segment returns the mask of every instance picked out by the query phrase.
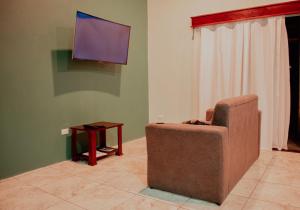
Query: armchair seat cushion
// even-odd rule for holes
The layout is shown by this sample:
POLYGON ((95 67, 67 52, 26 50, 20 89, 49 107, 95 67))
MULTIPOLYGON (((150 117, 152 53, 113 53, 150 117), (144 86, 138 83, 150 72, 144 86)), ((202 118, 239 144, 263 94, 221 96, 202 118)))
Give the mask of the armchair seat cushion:
POLYGON ((211 122, 210 121, 206 121, 194 120, 187 120, 189 121, 185 121, 181 123, 185 124, 200 125, 211 125, 211 122))

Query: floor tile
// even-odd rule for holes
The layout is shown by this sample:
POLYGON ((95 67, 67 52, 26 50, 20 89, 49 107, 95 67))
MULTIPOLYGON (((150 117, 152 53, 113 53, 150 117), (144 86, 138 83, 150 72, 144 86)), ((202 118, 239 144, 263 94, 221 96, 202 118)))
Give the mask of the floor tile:
POLYGON ((300 160, 296 159, 293 159, 280 156, 279 157, 278 155, 274 157, 270 163, 270 166, 282 168, 287 169, 291 169, 296 171, 300 173, 300 160))
POLYGON ((237 195, 243 196, 245 197, 249 197, 251 193, 252 193, 258 182, 258 180, 252 179, 250 179, 242 178, 236 185, 231 192, 232 194, 237 195))
POLYGON ((277 152, 273 152, 273 156, 278 157, 280 157, 286 159, 296 160, 300 161, 300 153, 290 152, 283 152, 275 151, 277 152))
POLYGON ((57 203, 61 200, 35 187, 29 186, 22 186, 17 188, 13 189, 15 190, 8 189, 7 193, 3 196, 2 194, 0 201, 0 209, 3 210, 8 210, 12 209, 17 210, 19 209, 22 210, 26 209, 35 210, 45 209, 56 204, 57 203))
POLYGON ((296 174, 295 174, 290 184, 290 186, 292 186, 300 189, 300 174, 298 173, 296 174))
POLYGON ((55 182, 65 177, 71 176, 72 174, 65 171, 62 171, 58 169, 55 169, 50 166, 48 167, 46 167, 32 171, 31 173, 20 176, 19 175, 16 179, 30 185, 34 186, 39 187, 48 183, 55 182))
POLYGON ((89 166, 86 161, 82 161, 74 162, 69 160, 67 161, 63 161, 59 163, 51 165, 50 167, 61 172, 63 172, 67 174, 75 174, 75 175, 86 170, 90 169, 93 166, 89 166))
POLYGON ((260 180, 264 174, 267 167, 266 165, 262 164, 260 164, 254 163, 248 170, 243 177, 243 178, 250 179, 260 180))
POLYGON ((56 196, 63 199, 68 199, 79 194, 82 190, 86 190, 95 186, 97 183, 90 181, 87 180, 83 178, 74 176, 70 176, 72 177, 65 177, 61 179, 54 182, 51 182, 41 186, 39 188, 56 196))
POLYGON ((83 207, 90 210, 94 210, 110 209, 120 204, 133 197, 134 195, 135 194, 124 192, 126 191, 120 191, 108 186, 102 185, 101 186, 100 184, 89 189, 81 191, 77 196, 75 196, 68 200, 70 202, 83 207))
POLYGON ((30 187, 23 182, 16 179, 10 179, 5 181, 4 181, 0 183, 0 200, 7 197, 12 196, 13 196, 15 192, 17 192, 20 188, 25 187, 23 186, 30 187))
POLYGON ((144 158, 131 158, 124 156, 118 157, 120 156, 114 156, 103 159, 104 160, 99 160, 97 165, 92 167, 77 174, 76 176, 80 176, 90 180, 102 183, 110 180, 115 179, 123 174, 130 173, 135 173, 142 174, 146 175, 147 165, 146 159, 144 158))
POLYGON ((275 184, 263 182, 257 185, 252 195, 251 194, 251 198, 259 200, 267 201, 276 203, 284 205, 289 205, 297 207, 300 207, 300 188, 295 188, 285 185, 275 184))
POLYGON ((248 198, 241 196, 230 194, 229 194, 224 202, 221 206, 221 209, 224 210, 241 210, 246 203, 248 199, 248 198))
POLYGON ((264 175, 261 180, 264 182, 267 182, 281 184, 291 184, 296 174, 295 175, 294 170, 286 169, 287 168, 273 167, 272 166, 267 168, 264 175))
POLYGON ((108 168, 120 169, 118 170, 122 169, 122 165, 120 165, 120 161, 122 161, 122 160, 127 158, 127 156, 126 155, 120 156, 116 156, 112 155, 97 161, 97 165, 89 167, 93 169, 94 168, 99 168, 101 169, 105 168, 110 169, 108 168))
POLYGON ((246 204, 243 210, 300 210, 300 208, 295 207, 291 206, 287 206, 271 202, 264 201, 252 199, 249 199, 246 204))
POLYGON ((105 184, 116 188, 122 190, 128 191, 130 192, 137 193, 146 188, 147 188, 147 176, 143 174, 125 173, 124 172, 121 176, 111 179, 107 182, 105 182, 105 184))
POLYGON ((107 169, 111 169, 115 171, 122 172, 136 173, 143 174, 147 175, 147 160, 146 158, 136 157, 125 157, 125 156, 118 159, 114 159, 109 162, 108 161, 104 161, 97 165, 97 168, 101 169, 101 170, 105 168, 107 169))
POLYGON ((140 196, 136 196, 126 201, 113 209, 114 210, 177 210, 178 206, 173 205, 160 201, 140 196))
POLYGON ((121 176, 124 173, 126 173, 126 170, 125 172, 113 169, 114 168, 108 168, 104 167, 100 168, 99 167, 95 167, 76 175, 77 176, 83 178, 87 180, 93 181, 99 183, 103 183, 121 176))
POLYGON ((84 208, 82 208, 71 203, 64 201, 62 201, 46 209, 49 210, 84 210, 84 208))
POLYGON ((245 204, 248 198, 240 196, 234 195, 228 195, 224 202, 223 201, 222 205, 219 205, 205 201, 196 199, 190 199, 181 206, 182 208, 189 209, 194 210, 192 209, 199 210, 208 210, 213 209, 232 210, 241 210, 245 204))
POLYGON ((147 172, 147 162, 146 158, 129 158, 125 159, 120 163, 127 171, 131 173, 135 173, 146 174, 147 172))
POLYGON ((266 165, 268 165, 270 163, 274 156, 274 152, 273 151, 261 150, 259 156, 258 161, 257 159, 256 163, 260 163, 266 165))
POLYGON ((275 210, 300 210, 300 154, 275 151, 261 151, 259 157, 228 196, 220 207, 216 204, 154 189, 147 188, 147 154, 146 139, 142 138, 123 144, 124 156, 112 156, 98 161, 96 166, 91 167, 84 161, 75 162, 65 161, 32 171, 10 178, 0 180, 0 210, 21 209, 75 210, 86 209, 161 209, 179 209, 183 210, 200 209, 250 210, 254 209, 275 210))

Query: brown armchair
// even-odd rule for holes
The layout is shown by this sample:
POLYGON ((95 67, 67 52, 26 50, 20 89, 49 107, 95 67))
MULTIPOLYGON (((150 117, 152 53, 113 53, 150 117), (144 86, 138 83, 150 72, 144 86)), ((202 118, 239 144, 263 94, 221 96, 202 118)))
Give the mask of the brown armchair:
POLYGON ((259 135, 260 120, 258 108, 258 98, 254 95, 249 95, 222 100, 216 104, 215 109, 207 112, 207 120, 211 120, 211 125, 169 124, 149 124, 146 128, 147 147, 148 157, 148 183, 149 187, 163 190, 205 200, 221 204, 239 180, 252 164, 259 156, 259 135))

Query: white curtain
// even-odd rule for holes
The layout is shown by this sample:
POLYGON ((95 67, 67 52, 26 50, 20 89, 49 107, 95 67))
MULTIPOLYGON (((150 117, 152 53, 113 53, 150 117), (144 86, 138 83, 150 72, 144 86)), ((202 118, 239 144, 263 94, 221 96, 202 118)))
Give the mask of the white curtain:
POLYGON ((273 148, 282 149, 287 149, 290 108, 289 60, 288 49, 288 41, 284 17, 274 17, 264 19, 204 27, 195 30, 195 39, 193 87, 193 117, 197 117, 204 118, 206 109, 213 107, 218 100, 230 97, 249 94, 257 94, 259 98, 259 108, 262 112, 261 137, 261 148, 269 150, 273 148))

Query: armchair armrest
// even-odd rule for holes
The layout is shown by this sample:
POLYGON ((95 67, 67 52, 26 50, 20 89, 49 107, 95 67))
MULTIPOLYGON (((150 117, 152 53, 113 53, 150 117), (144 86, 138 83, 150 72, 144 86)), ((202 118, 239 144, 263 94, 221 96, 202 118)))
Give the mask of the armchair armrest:
POLYGON ((228 169, 228 131, 226 127, 207 125, 200 126, 187 124, 151 124, 146 127, 147 148, 148 156, 148 185, 155 188, 185 195, 193 195, 200 199, 203 199, 218 203, 222 203, 228 193, 228 178, 229 174, 228 169))
POLYGON ((206 113, 206 121, 212 121, 213 116, 214 112, 214 110, 215 109, 211 108, 207 110, 206 113))

